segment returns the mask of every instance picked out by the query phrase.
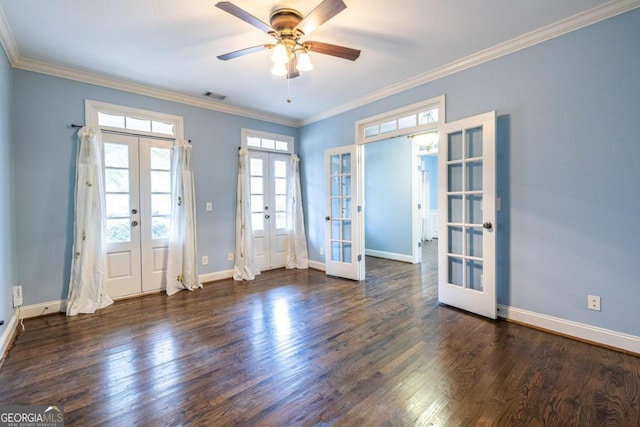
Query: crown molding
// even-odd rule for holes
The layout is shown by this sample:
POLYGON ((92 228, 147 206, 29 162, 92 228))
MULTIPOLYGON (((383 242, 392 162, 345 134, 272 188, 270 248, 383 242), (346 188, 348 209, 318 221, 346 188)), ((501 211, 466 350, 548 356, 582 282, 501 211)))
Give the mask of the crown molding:
POLYGON ((379 100, 493 60, 616 16, 640 7, 640 0, 613 0, 607 3, 481 51, 384 88, 320 114, 300 121, 255 110, 227 105, 220 103, 120 79, 23 58, 20 54, 0 5, 0 41, 13 68, 26 70, 138 94, 216 111, 293 127, 301 127, 343 113, 379 100))
POLYGON ((445 77, 549 40, 608 19, 640 7, 640 0, 615 0, 533 31, 452 62, 379 90, 373 92, 363 97, 302 121, 299 126, 304 126, 357 108, 387 97, 445 77))
POLYGON ((297 127, 300 123, 294 120, 253 110, 221 104, 214 101, 201 99, 197 97, 178 93, 141 84, 79 70, 23 58, 15 60, 14 68, 35 72, 96 85, 156 98, 203 108, 216 111, 293 127, 297 127))
POLYGON ((0 41, 13 68, 25 70, 96 85, 160 99, 198 107, 216 111, 293 127, 300 127, 300 121, 277 115, 265 113, 261 111, 227 105, 211 100, 202 99, 195 96, 182 94, 112 77, 24 58, 20 54, 10 29, 1 5, 0 6, 0 41))

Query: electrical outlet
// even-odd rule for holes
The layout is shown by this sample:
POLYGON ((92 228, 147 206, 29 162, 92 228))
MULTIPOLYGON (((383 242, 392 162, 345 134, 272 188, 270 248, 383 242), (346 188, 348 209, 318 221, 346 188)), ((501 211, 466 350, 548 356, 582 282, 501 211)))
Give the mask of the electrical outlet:
POLYGON ((591 310, 599 311, 601 310, 600 303, 600 296, 588 295, 588 308, 591 310))
POLYGON ((212 202, 206 202, 206 211, 212 211, 212 202))
POLYGON ((23 298, 22 287, 23 286, 19 285, 17 286, 13 286, 13 306, 15 307, 19 307, 23 305, 23 298))
POLYGON ((208 256, 202 256, 202 265, 208 265, 208 256))
POLYGON ((233 252, 229 252, 228 255, 228 261, 233 261, 234 259, 234 254, 233 252))
POLYGON ((324 256, 324 246, 322 246, 319 248, 319 252, 321 256, 324 256))

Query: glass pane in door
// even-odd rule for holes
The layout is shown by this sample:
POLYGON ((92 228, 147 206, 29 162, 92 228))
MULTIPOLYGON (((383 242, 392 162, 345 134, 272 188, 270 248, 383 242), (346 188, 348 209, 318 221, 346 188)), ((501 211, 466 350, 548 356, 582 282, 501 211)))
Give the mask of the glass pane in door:
POLYGON ((273 200, 275 201, 275 205, 272 210, 275 214, 275 225, 276 229, 285 229, 287 220, 286 204, 288 179, 287 172, 287 161, 281 160, 274 160, 273 165, 274 171, 273 175, 274 185, 274 189, 273 200))
POLYGON ((129 156, 129 145, 106 142, 104 145, 104 158, 105 166, 104 171, 105 185, 106 238, 108 243, 123 242, 128 242, 131 240, 130 209, 130 179, 129 156))
POLYGON ((448 254, 447 269, 448 283, 462 288, 482 291, 483 243, 483 182, 483 127, 478 127, 448 134, 447 142, 448 146, 447 165, 447 250, 448 254))
POLYGON ((261 158, 256 158, 252 157, 249 159, 250 189, 251 224, 253 233, 265 230, 265 220, 264 216, 266 207, 265 203, 264 186, 264 160, 261 158))
POLYGON ((169 235, 169 227, 171 211, 171 148, 150 147, 150 151, 151 203, 151 239, 168 239, 169 235))
POLYGON ((351 154, 345 153, 331 156, 330 175, 331 188, 330 192, 331 220, 331 260, 348 263, 352 262, 351 228, 352 208, 352 198, 351 154))

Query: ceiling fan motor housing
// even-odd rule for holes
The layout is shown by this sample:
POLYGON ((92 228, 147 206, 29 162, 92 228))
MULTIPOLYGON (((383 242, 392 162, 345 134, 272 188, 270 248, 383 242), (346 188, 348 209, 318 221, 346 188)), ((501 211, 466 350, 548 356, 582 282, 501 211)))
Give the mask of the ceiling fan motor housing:
POLYGON ((270 23, 273 29, 277 31, 282 37, 289 37, 298 38, 304 35, 300 30, 296 30, 294 35, 294 29, 303 18, 303 16, 296 10, 288 8, 281 8, 274 11, 270 16, 270 23))

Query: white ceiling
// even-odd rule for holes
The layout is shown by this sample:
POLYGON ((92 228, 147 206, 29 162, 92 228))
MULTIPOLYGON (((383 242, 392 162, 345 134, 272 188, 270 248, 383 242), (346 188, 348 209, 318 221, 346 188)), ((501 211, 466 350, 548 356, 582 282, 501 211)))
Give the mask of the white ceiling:
MULTIPOLYGON (((227 61, 217 60, 216 55, 273 41, 268 35, 215 7, 216 0, 0 0, 0 34, 0 39, 14 67, 39 69, 51 65, 200 98, 205 90, 223 94, 228 98, 220 104, 281 118, 281 122, 302 123, 355 103, 416 77, 571 17, 582 16, 615 4, 638 3, 633 0, 461 0, 345 0, 347 8, 315 31, 309 39, 361 49, 362 54, 355 62, 318 54, 312 56, 315 68, 290 81, 270 75, 270 52, 266 51, 227 61)), ((234 4, 266 22, 274 6, 292 7, 307 15, 321 0, 302 0, 264 1, 232 0, 234 4)))

